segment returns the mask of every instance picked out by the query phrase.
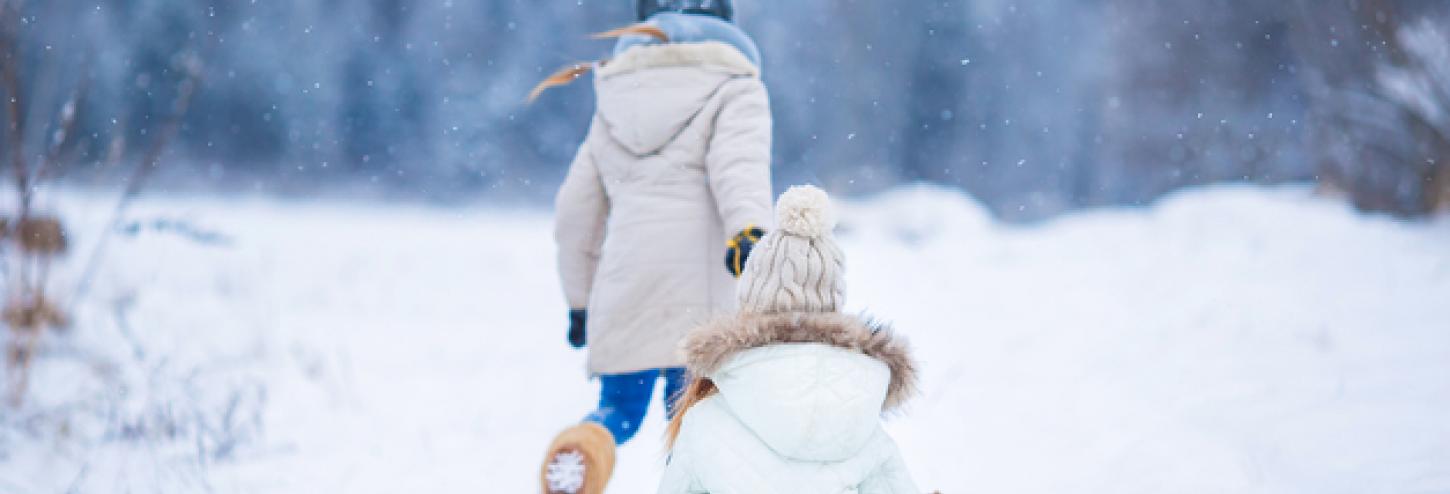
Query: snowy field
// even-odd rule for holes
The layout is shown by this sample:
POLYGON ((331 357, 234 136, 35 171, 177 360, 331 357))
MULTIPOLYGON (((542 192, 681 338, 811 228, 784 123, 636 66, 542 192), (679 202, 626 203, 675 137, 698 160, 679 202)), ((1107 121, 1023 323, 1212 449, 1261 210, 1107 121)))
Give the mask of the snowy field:
MULTIPOLYGON (((852 307, 893 323, 912 340, 924 369, 923 396, 889 424, 921 487, 950 493, 1211 493, 1232 492, 1383 493, 1450 492, 1450 221, 1411 223, 1354 213, 1336 200, 1313 197, 1306 188, 1221 187, 1182 192, 1146 209, 1094 211, 1024 228, 997 224, 963 195, 919 186, 844 205, 841 238, 848 261, 852 307)), ((76 310, 77 326, 47 341, 23 408, 0 408, 0 492, 533 492, 538 459, 552 434, 590 410, 596 388, 583 373, 584 354, 565 345, 565 308, 556 282, 548 212, 290 203, 274 200, 145 199, 135 207, 135 232, 117 238, 95 287, 76 310)), ((643 432, 621 452, 613 493, 652 492, 662 466, 661 413, 657 407, 643 432)), ((72 197, 67 208, 82 253, 108 210, 105 198, 72 197)), ((59 294, 70 293, 71 271, 56 280, 59 294)))

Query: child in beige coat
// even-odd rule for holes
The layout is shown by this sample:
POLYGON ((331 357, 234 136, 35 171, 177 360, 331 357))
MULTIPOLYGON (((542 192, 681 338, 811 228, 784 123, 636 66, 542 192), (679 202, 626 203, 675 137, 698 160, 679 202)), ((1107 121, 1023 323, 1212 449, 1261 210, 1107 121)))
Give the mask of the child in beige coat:
POLYGON ((640 0, 641 23, 605 34, 621 37, 613 59, 588 66, 573 66, 546 80, 537 91, 568 82, 593 68, 597 106, 589 131, 572 164, 555 202, 559 271, 570 312, 569 342, 576 347, 588 346, 588 372, 601 380, 600 406, 581 423, 562 432, 548 450, 541 473, 544 492, 595 493, 602 491, 612 468, 615 445, 631 439, 642 422, 658 378, 664 377, 666 397, 677 394, 684 382, 683 361, 676 351, 687 330, 734 309, 735 280, 753 243, 762 236, 771 218, 770 152, 772 124, 767 93, 759 77, 759 55, 752 41, 730 21, 729 3, 716 0, 640 0))

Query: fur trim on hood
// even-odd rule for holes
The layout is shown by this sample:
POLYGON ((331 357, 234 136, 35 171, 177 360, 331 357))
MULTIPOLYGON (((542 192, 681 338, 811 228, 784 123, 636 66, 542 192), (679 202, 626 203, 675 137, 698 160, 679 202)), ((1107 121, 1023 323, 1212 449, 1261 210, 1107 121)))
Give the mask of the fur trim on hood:
POLYGON ((699 66, 713 68, 732 75, 753 77, 759 75, 759 69, 741 52, 728 44, 712 41, 693 43, 675 43, 633 46, 615 58, 603 64, 598 70, 597 75, 602 78, 652 68, 680 66, 699 66))
POLYGON ((916 366, 905 340, 897 335, 886 325, 839 313, 799 313, 746 313, 712 322, 692 331, 683 342, 682 349, 691 373, 696 376, 711 376, 739 352, 768 345, 787 343, 820 343, 860 352, 885 364, 891 373, 886 399, 883 404, 883 412, 894 411, 917 393, 916 366))

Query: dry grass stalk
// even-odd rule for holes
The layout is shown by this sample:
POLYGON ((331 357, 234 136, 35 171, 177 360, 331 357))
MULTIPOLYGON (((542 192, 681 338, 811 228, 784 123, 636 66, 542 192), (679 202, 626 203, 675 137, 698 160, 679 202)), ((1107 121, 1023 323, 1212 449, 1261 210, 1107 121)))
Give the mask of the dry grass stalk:
MULTIPOLYGON (((47 179, 47 170, 59 164, 65 151, 74 140, 72 130, 79 107, 86 93, 87 81, 83 80, 70 99, 61 109, 58 116, 59 126, 38 169, 32 172, 19 161, 15 161, 17 187, 22 187, 19 212, 12 221, 0 217, 0 237, 19 257, 17 273, 7 286, 9 300, 0 313, 0 320, 10 327, 15 336, 6 354, 16 380, 13 386, 12 402, 18 404, 24 395, 30 367, 41 335, 46 329, 67 329, 71 323, 66 312, 46 297, 47 276, 53 259, 68 252, 69 243, 62 222, 54 216, 35 215, 31 210, 31 181, 47 179)), ((172 112, 160 126, 126 185, 107 225, 84 267, 71 303, 80 300, 84 295, 109 239, 124 217, 125 211, 158 166, 167 146, 180 130, 182 121, 200 84, 203 71, 200 58, 188 49, 177 56, 178 68, 187 76, 179 83, 177 97, 172 103, 172 112)), ((107 161, 118 161, 125 150, 125 141, 119 135, 111 141, 107 161)), ((7 63, 3 77, 16 70, 11 63, 7 63)), ((0 50, 13 49, 13 45, 4 45, 0 50)))
POLYGON ((43 257, 51 257, 64 254, 68 247, 68 241, 62 224, 59 219, 53 216, 32 216, 21 220, 16 228, 17 235, 16 240, 22 252, 26 254, 43 257))
POLYGON ((21 53, 18 46, 20 33, 20 24, 21 15, 19 2, 6 1, 0 4, 0 57, 3 57, 3 67, 0 67, 0 81, 7 96, 4 100, 10 158, 16 186, 21 199, 19 217, 27 216, 33 192, 30 182, 31 171, 25 160, 25 154, 23 150, 25 125, 22 115, 25 100, 19 78, 19 66, 22 62, 21 53))
MULTIPOLYGON (((178 56, 179 68, 188 76, 178 85, 178 94, 172 104, 172 111, 155 135, 141 162, 137 166, 115 206, 111 217, 83 267, 72 298, 72 303, 82 300, 88 291, 95 272, 106 251, 113 233, 121 226, 124 216, 132 201, 140 192, 160 162, 161 157, 171 140, 178 133, 193 98, 202 81, 204 69, 201 59, 193 51, 185 51, 178 56)), ((119 141, 122 147, 125 141, 119 141)), ((113 141, 114 146, 118 141, 113 141)))
POLYGON ((29 297, 14 297, 8 300, 4 308, 0 312, 0 318, 11 329, 13 336, 6 352, 6 358, 13 377, 11 403, 18 406, 25 394, 29 375, 36 348, 45 329, 67 327, 70 322, 68 317, 42 294, 37 293, 29 297))
POLYGON ((0 312, 0 318, 10 327, 18 332, 27 333, 38 333, 46 328, 57 328, 68 327, 69 317, 43 295, 37 295, 33 297, 11 299, 0 312))
POLYGON ((68 242, 62 223, 58 217, 35 214, 32 207, 37 181, 43 179, 47 171, 74 142, 73 133, 77 113, 87 86, 85 79, 59 110, 56 131, 38 167, 31 168, 24 151, 25 110, 28 102, 21 83, 22 58, 20 49, 22 1, 0 1, 0 88, 4 93, 3 101, 9 160, 18 199, 17 209, 12 217, 0 218, 0 254, 6 257, 5 281, 6 303, 0 311, 0 319, 10 330, 12 337, 5 353, 12 381, 12 403, 18 405, 25 392, 29 372, 38 343, 45 329, 68 327, 70 318, 44 294, 51 260, 67 252, 68 242))

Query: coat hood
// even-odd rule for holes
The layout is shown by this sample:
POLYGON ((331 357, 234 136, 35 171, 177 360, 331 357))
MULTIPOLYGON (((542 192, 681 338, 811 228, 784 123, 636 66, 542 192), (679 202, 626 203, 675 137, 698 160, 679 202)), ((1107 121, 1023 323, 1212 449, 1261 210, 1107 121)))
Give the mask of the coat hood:
POLYGON ((916 371, 905 342, 886 327, 837 313, 783 313, 775 314, 747 314, 713 323, 696 330, 685 341, 686 358, 692 374, 710 378, 719 389, 719 396, 735 416, 778 455, 800 461, 832 462, 850 458, 869 442, 878 429, 880 414, 900 407, 915 391, 916 371))
POLYGON ((731 45, 714 41, 694 43, 644 44, 631 47, 599 68, 596 78, 597 110, 609 133, 618 143, 637 156, 656 154, 674 140, 702 110, 714 95, 730 80, 743 77, 758 77, 758 69, 745 55, 731 45))

